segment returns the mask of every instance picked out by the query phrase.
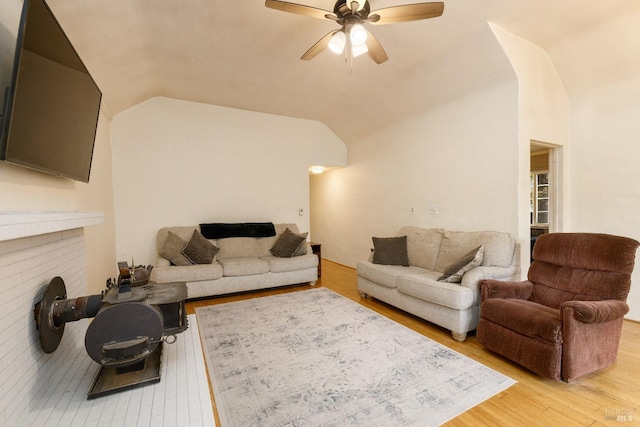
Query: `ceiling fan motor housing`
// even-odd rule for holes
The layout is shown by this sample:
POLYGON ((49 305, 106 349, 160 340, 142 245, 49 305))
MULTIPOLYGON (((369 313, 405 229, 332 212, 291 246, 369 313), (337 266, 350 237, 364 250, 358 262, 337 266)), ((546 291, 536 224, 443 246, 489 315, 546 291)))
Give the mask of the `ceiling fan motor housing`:
MULTIPOLYGON (((353 14, 351 7, 351 0, 338 0, 334 7, 334 12, 338 18, 338 21, 341 25, 345 22, 340 22, 346 18, 351 17, 353 14)), ((365 1, 363 7, 355 12, 355 17, 362 19, 366 19, 370 12, 370 6, 368 1, 365 1)))

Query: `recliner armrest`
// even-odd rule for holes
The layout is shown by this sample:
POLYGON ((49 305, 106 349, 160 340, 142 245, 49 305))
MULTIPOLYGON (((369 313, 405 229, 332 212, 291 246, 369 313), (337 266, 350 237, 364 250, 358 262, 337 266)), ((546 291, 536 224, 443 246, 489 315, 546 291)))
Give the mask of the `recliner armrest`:
POLYGON ((629 307, 626 302, 618 300, 602 300, 600 301, 570 301, 566 302, 561 305, 561 310, 569 309, 573 309, 575 319, 584 323, 603 323, 618 319, 628 313, 629 307))
POLYGON ((481 302, 491 298, 518 299, 529 300, 532 294, 533 288, 533 284, 528 281, 503 281, 487 279, 489 280, 484 280, 480 283, 481 295, 481 302))

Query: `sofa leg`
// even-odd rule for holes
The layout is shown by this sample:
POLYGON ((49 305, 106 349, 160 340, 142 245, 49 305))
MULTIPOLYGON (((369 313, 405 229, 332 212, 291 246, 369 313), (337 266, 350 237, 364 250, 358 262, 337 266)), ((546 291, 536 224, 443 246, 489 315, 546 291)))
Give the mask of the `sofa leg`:
POLYGON ((362 298, 366 298, 368 295, 365 293, 361 291, 359 291, 359 293, 361 297, 362 298))
POLYGON ((463 342, 466 340, 467 334, 468 333, 459 333, 452 331, 451 334, 453 339, 458 342, 463 342))
POLYGON ((311 285, 309 286, 313 286, 312 287, 316 285, 317 283, 317 281, 312 281, 308 283, 311 285))

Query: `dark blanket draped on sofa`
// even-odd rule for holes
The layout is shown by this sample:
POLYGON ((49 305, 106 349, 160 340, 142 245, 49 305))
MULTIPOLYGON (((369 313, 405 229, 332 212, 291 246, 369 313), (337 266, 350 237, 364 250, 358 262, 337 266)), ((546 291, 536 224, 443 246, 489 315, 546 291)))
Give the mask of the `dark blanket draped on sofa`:
POLYGON ((249 222, 245 223, 205 223, 200 225, 201 234, 208 239, 216 239, 234 237, 268 237, 275 236, 276 232, 274 224, 270 222, 249 222))

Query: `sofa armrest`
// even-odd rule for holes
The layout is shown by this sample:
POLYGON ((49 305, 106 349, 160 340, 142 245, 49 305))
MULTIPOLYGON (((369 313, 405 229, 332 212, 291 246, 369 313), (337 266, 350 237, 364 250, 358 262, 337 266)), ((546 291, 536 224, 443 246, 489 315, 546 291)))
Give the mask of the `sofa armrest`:
POLYGON ((503 281, 488 279, 489 280, 484 280, 480 283, 481 295, 481 302, 491 298, 518 299, 529 300, 532 294, 533 288, 533 284, 528 281, 503 281))
POLYGON ((480 282, 485 279, 515 280, 519 273, 519 268, 514 265, 508 267, 486 266, 478 266, 468 271, 463 275, 461 283, 462 286, 475 290, 479 289, 480 282))
POLYGON ((508 267, 488 266, 478 266, 466 272, 463 276, 460 285, 469 289, 474 293, 474 305, 478 305, 481 301, 480 294, 480 283, 485 279, 512 280, 519 278, 519 267, 512 265, 508 267))
POLYGON ((599 301, 570 301, 566 302, 561 305, 561 311, 564 312, 568 309, 573 310, 575 319, 584 323, 605 323, 622 317, 629 312, 629 307, 626 302, 618 300, 603 300, 599 301))
POLYGON ((167 267, 171 265, 170 261, 166 259, 163 257, 158 256, 156 259, 156 261, 155 268, 160 267, 167 267))
POLYGON ((158 271, 160 271, 168 269, 171 265, 170 261, 160 256, 157 256, 155 265, 151 272, 149 280, 152 282, 158 282, 158 271))

